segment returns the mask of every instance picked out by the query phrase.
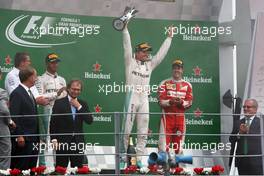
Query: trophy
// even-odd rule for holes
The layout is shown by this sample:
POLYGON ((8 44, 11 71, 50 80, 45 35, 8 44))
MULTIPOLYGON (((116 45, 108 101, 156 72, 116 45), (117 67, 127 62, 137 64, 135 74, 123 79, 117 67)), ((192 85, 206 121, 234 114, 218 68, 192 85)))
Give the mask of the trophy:
POLYGON ((139 11, 137 10, 133 7, 134 8, 128 7, 126 7, 124 11, 124 12, 123 16, 120 17, 113 20, 113 25, 114 29, 118 30, 116 31, 121 31, 123 30, 125 26, 131 18, 135 16, 135 14, 139 11))

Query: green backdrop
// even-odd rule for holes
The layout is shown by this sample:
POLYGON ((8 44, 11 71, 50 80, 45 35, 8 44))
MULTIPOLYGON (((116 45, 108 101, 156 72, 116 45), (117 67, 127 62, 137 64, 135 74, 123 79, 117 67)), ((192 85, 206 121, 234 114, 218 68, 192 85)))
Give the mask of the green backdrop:
MULTIPOLYGON (((82 98, 87 101, 92 112, 98 111, 105 112, 122 112, 125 97, 125 93, 112 92, 107 95, 99 90, 102 85, 125 84, 125 76, 123 52, 122 39, 122 33, 114 30, 112 26, 113 17, 97 17, 24 11, 8 10, 1 9, 0 12, 0 54, 1 70, 6 74, 13 66, 13 57, 17 51, 24 51, 29 52, 32 60, 33 66, 37 68, 38 74, 42 74, 45 70, 45 64, 44 59, 47 54, 51 52, 56 52, 61 58, 59 73, 62 76, 68 81, 72 78, 81 78, 84 83, 84 89, 82 93, 82 98), (40 34, 40 32, 45 33, 44 29, 48 29, 48 27, 63 27, 61 26, 71 27, 75 26, 79 30, 79 34, 73 30, 70 32, 62 34, 62 31, 53 31, 51 29, 49 34, 40 34), (84 36, 82 32, 82 27, 86 27, 87 32, 84 36)), ((219 113, 220 109, 219 80, 219 61, 218 36, 214 37, 210 37, 210 35, 202 34, 204 35, 175 35, 170 49, 164 61, 153 71, 151 79, 151 84, 159 85, 161 81, 171 76, 171 64, 174 59, 178 57, 184 61, 184 78, 192 83, 193 87, 194 100, 192 107, 186 112, 195 114, 186 116, 187 120, 187 133, 207 133, 220 134, 220 116, 207 116, 203 113, 219 113)), ((129 29, 131 36, 133 46, 141 42, 146 41, 152 45, 154 50, 153 55, 156 53, 165 38, 165 27, 170 25, 179 26, 217 27, 218 23, 214 22, 161 20, 137 19, 132 20, 129 24, 129 29)), ((114 132, 114 114, 95 114, 95 122, 91 125, 85 125, 85 131, 95 133, 114 132)), ((104 146, 109 146, 114 145, 114 135, 88 135, 86 141, 99 143, 104 146)), ((219 142, 219 137, 188 136, 186 141, 197 142, 219 142)), ((150 130, 154 133, 158 132, 160 115, 150 115, 150 130)), ((156 93, 152 93, 150 100, 150 112, 162 112, 157 103, 156 93)), ((150 134, 148 143, 153 144, 157 143, 157 136, 150 134)), ((3 88, 3 81, 1 85, 3 88)))

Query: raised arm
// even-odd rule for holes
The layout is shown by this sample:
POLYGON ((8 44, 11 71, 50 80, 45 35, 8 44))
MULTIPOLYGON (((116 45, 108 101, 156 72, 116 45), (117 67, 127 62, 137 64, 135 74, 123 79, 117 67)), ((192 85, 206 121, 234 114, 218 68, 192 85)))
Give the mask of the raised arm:
POLYGON ((165 57, 169 49, 171 44, 172 38, 168 37, 167 37, 160 48, 156 55, 154 56, 153 57, 151 61, 151 66, 153 71, 159 64, 160 64, 165 57))
POLYGON ((173 28, 171 26, 167 37, 161 46, 159 50, 153 58, 152 57, 151 64, 152 70, 154 70, 162 61, 165 57, 170 47, 173 36, 173 30, 172 32, 173 28))
POLYGON ((132 49, 131 40, 129 32, 127 28, 127 26, 126 26, 123 31, 123 41, 124 53, 125 63, 127 66, 130 62, 132 58, 132 49))

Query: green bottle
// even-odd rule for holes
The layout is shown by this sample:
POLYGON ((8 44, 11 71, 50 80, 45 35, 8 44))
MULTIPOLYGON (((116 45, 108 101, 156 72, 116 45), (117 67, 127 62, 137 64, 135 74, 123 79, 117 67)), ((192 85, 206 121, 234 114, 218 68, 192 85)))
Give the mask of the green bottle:
POLYGON ((131 135, 129 137, 129 143, 127 151, 127 166, 134 165, 136 165, 136 152, 135 148, 133 144, 133 139, 131 135))

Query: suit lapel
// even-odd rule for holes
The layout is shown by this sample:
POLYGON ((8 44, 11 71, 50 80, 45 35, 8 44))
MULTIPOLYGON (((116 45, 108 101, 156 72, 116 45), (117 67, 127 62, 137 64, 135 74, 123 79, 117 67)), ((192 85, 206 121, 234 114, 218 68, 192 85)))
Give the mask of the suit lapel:
POLYGON ((27 100, 29 102, 30 102, 33 107, 34 107, 34 108, 36 112, 36 105, 35 107, 36 103, 35 99, 33 96, 33 101, 35 102, 35 106, 34 104, 32 101, 32 100, 28 93, 25 89, 26 88, 24 88, 20 85, 19 84, 21 91, 21 92, 27 100))
POLYGON ((255 133, 255 131, 259 128, 256 126, 258 123, 257 124, 258 118, 255 116, 251 123, 249 131, 249 133, 255 133))

